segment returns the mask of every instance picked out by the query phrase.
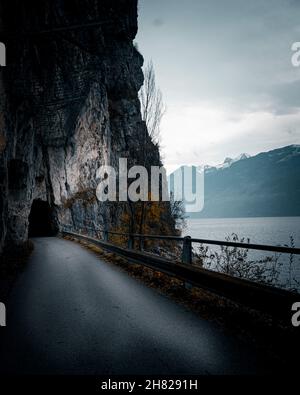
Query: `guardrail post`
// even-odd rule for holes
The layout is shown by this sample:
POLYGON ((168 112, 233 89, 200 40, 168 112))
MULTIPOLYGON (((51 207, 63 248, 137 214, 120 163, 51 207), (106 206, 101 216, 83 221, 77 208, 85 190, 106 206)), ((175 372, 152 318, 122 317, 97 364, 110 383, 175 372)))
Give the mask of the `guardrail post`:
POLYGON ((190 236, 186 236, 183 240, 182 259, 182 263, 191 264, 192 264, 192 247, 191 238, 190 236))
POLYGON ((129 235, 128 242, 128 249, 133 249, 134 245, 134 239, 133 235, 129 235))
POLYGON ((144 237, 141 236, 139 239, 139 250, 142 251, 144 250, 144 237))
POLYGON ((103 238, 105 242, 108 242, 108 232, 106 228, 103 232, 103 238))
MULTIPOLYGON (((182 259, 182 263, 188 264, 192 264, 192 247, 191 238, 190 236, 186 236, 183 240, 182 259)), ((190 282, 185 281, 184 284, 185 289, 190 290, 193 288, 192 284, 188 283, 190 282)))

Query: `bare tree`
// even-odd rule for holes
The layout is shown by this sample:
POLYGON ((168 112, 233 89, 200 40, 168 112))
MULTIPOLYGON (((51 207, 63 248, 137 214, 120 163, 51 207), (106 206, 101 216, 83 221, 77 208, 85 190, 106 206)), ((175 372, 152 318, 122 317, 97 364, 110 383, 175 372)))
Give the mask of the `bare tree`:
POLYGON ((158 144, 160 136, 160 126, 162 118, 165 112, 165 107, 163 103, 162 94, 159 88, 156 87, 156 80, 154 68, 152 60, 146 66, 144 72, 144 84, 141 89, 139 96, 141 104, 141 112, 143 121, 145 121, 148 131, 150 137, 153 143, 158 144))
MULTIPOLYGON (((156 81, 154 68, 152 60, 146 66, 144 70, 144 83, 140 91, 139 96, 141 107, 141 111, 142 119, 145 123, 146 127, 140 137, 139 145, 141 149, 140 154, 141 154, 140 159, 142 165, 149 168, 153 165, 153 145, 159 145, 160 133, 160 124, 165 111, 165 107, 163 103, 161 90, 156 87, 156 81)), ((139 229, 139 233, 143 233, 147 214, 147 210, 150 203, 148 202, 141 201, 139 206, 140 208, 139 223, 138 227, 139 229)))

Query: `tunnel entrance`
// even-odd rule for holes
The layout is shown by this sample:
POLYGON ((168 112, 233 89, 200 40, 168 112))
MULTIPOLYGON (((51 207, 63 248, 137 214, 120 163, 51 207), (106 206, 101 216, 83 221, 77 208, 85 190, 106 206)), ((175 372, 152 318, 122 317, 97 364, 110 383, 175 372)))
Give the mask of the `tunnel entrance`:
POLYGON ((28 237, 39 237, 54 236, 57 232, 57 228, 54 222, 53 214, 50 206, 48 202, 38 199, 33 201, 29 218, 29 226, 28 237))

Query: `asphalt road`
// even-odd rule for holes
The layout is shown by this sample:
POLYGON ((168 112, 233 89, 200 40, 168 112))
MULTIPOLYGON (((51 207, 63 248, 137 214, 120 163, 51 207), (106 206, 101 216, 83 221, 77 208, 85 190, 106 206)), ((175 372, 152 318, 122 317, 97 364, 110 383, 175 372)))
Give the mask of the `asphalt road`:
POLYGON ((129 276, 119 268, 100 260, 92 253, 75 243, 57 238, 34 238, 35 249, 25 270, 17 280, 7 305, 7 328, 0 328, 0 373, 49 374, 238 374, 256 373, 259 369, 257 357, 252 349, 247 348, 235 339, 226 335, 215 325, 202 319, 173 301, 129 276))

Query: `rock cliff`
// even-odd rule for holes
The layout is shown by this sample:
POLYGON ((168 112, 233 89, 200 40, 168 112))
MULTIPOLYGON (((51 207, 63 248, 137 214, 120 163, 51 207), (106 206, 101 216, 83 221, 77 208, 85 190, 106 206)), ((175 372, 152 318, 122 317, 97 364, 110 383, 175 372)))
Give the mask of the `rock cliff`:
MULTIPOLYGON (((138 92, 143 82, 142 64, 144 60, 132 43, 137 31, 137 0, 48 0, 40 1, 2 0, 0 11, 0 41, 5 43, 7 50, 7 66, 0 69, 0 250, 7 245, 24 242, 28 236, 30 215, 49 215, 53 232, 65 224, 77 229, 99 227, 115 220, 108 206, 97 201, 95 191, 98 181, 96 175, 97 170, 101 164, 116 164, 119 157, 138 157, 140 135, 145 132, 145 126, 141 119, 138 92), (37 202, 40 211, 31 213, 37 202), (40 203, 45 203, 43 212, 40 203)), ((159 164, 159 153, 157 148, 152 146, 154 156, 159 164)))

